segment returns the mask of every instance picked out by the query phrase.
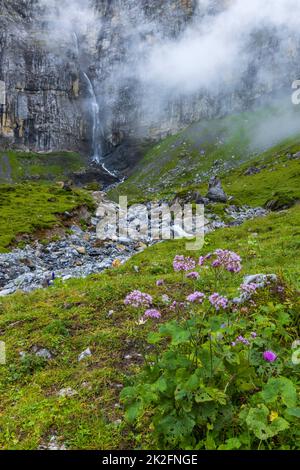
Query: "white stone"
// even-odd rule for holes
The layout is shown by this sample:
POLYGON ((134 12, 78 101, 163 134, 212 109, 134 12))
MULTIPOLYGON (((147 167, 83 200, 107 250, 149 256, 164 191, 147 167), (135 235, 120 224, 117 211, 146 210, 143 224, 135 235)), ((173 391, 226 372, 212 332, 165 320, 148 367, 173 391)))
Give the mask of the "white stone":
POLYGON ((72 397, 78 394, 77 392, 70 387, 66 388, 64 388, 59 391, 58 394, 59 397, 64 397, 62 398, 68 397, 72 397))
POLYGON ((86 350, 81 353, 78 357, 78 360, 79 362, 88 357, 92 356, 92 354, 90 348, 87 348, 86 350))

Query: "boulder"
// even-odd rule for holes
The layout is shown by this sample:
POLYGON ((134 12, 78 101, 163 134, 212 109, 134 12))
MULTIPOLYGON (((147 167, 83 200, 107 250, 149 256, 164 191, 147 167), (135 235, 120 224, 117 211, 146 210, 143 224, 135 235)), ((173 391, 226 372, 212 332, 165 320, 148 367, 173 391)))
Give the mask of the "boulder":
POLYGON ((260 169, 256 167, 252 166, 253 167, 249 167, 245 172, 244 175, 247 176, 251 176, 255 174, 257 174, 261 172, 261 169, 260 169))
POLYGON ((78 393, 70 387, 66 388, 64 388, 59 391, 57 395, 60 397, 65 398, 70 398, 76 396, 78 393))
POLYGON ((86 248, 82 246, 83 247, 77 247, 76 249, 78 253, 78 254, 83 255, 87 254, 86 253, 86 248))
POLYGON ((86 350, 81 353, 78 357, 78 362, 80 362, 86 358, 92 356, 92 353, 90 348, 87 348, 86 350))
POLYGON ((34 352, 36 356, 46 360, 50 360, 52 359, 52 355, 50 351, 44 348, 40 349, 36 346, 33 347, 33 352, 34 352))
POLYGON ((209 185, 209 189, 206 197, 211 201, 216 202, 226 203, 228 200, 228 198, 224 191, 220 180, 218 177, 215 176, 210 179, 209 185))

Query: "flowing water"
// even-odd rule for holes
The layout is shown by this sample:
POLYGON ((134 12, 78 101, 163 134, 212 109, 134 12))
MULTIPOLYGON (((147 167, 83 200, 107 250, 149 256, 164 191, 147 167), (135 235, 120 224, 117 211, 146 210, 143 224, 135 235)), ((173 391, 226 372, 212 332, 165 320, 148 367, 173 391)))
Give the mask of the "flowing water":
POLYGON ((93 150, 92 161, 96 163, 100 164, 102 157, 102 151, 100 141, 100 136, 99 136, 101 129, 100 115, 100 111, 96 95, 91 81, 86 73, 84 71, 83 75, 87 84, 89 93, 91 100, 91 105, 92 127, 92 148, 93 150))
MULTIPOLYGON (((105 171, 112 176, 116 177, 116 174, 107 168, 104 162, 101 162, 103 155, 101 144, 101 135, 103 134, 102 127, 100 119, 100 110, 93 84, 87 74, 83 71, 83 76, 87 85, 91 101, 92 130, 92 148, 93 154, 91 158, 94 163, 100 164, 105 171)), ((79 59, 79 45, 77 33, 73 33, 74 44, 77 56, 79 59)))

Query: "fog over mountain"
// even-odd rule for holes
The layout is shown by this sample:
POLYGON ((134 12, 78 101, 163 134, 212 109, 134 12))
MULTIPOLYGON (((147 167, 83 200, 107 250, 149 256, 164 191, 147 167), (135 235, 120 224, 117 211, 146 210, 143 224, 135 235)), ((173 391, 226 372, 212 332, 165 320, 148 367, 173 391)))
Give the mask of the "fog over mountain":
MULTIPOLYGON (((143 0, 139 2, 131 0, 51 0, 23 0, 28 15, 25 22, 23 15, 11 14, 13 2, 5 0, 4 7, 9 20, 5 25, 0 43, 2 63, 2 78, 6 83, 8 100, 0 135, 4 138, 13 139, 15 144, 41 150, 49 150, 60 147, 76 149, 99 146, 103 155, 118 151, 115 164, 119 165, 128 146, 140 139, 157 139, 202 119, 216 117, 248 108, 266 97, 280 92, 286 107, 290 106, 291 85, 300 75, 300 34, 297 22, 300 15, 300 3, 295 0, 246 1, 242 0, 167 0, 163 3, 157 0, 143 0), (16 41, 10 46, 12 30, 16 32, 16 41), (96 119, 99 124, 96 138, 94 132, 96 119), (97 138, 99 143, 89 144, 97 138), (120 148, 125 143, 125 151, 120 148), (70 136, 66 129, 71 129, 70 136)), ((290 122, 294 123, 294 110, 289 108, 287 120, 279 128, 291 132, 290 122)))

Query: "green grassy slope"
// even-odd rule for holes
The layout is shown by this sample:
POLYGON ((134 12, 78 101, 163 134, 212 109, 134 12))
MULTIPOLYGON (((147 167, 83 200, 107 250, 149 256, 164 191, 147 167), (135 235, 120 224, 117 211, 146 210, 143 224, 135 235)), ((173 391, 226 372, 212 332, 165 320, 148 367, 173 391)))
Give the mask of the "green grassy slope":
MULTIPOLYGON (((222 179, 225 191, 234 198, 232 201, 238 204, 247 204, 253 206, 263 206, 270 201, 278 199, 284 204, 284 201, 291 203, 300 199, 300 190, 299 186, 300 178, 300 169, 299 158, 291 158, 291 155, 297 154, 300 150, 300 137, 296 137, 288 140, 272 148, 258 156, 250 162, 244 163, 239 167, 225 174, 222 179), (250 167, 259 169, 259 173, 248 175, 246 174, 250 167)), ((197 187, 203 195, 207 189, 207 184, 198 185, 197 187)))
POLYGON ((93 205, 88 193, 80 190, 66 191, 55 185, 55 181, 66 181, 71 174, 84 168, 86 164, 85 158, 77 153, 67 152, 60 152, 45 154, 36 154, 9 150, 11 151, 0 151, 0 252, 6 251, 18 234, 31 234, 37 230, 50 228, 59 222, 58 215, 77 208, 82 205, 93 205))
POLYGON ((0 183, 21 182, 31 180, 64 180, 72 173, 80 170, 86 166, 86 159, 80 154, 72 152, 56 152, 44 154, 28 153, 9 150, 11 151, 0 151, 0 183))
MULTIPOLYGON (((256 165, 262 166, 267 165, 253 182, 258 184, 257 193, 259 194, 265 179, 268 183, 275 178, 275 183, 280 185, 277 190, 283 191, 291 185, 284 180, 276 178, 276 174, 269 174, 272 169, 272 165, 281 164, 287 164, 293 173, 286 178, 297 176, 296 163, 291 163, 286 156, 290 153, 296 153, 300 151, 300 134, 296 135, 283 142, 271 145, 274 139, 270 139, 271 146, 259 138, 254 145, 256 135, 272 115, 271 109, 262 110, 195 124, 176 135, 167 138, 148 151, 144 157, 134 169, 133 173, 123 184, 112 190, 109 194, 112 199, 117 200, 120 195, 126 195, 132 203, 144 200, 174 199, 177 194, 193 189, 200 190, 205 195, 208 179, 215 172, 225 180, 229 194, 236 195, 235 184, 239 185, 241 175, 251 166, 256 165)), ((249 203, 252 194, 244 196, 249 203)))
POLYGON ((32 233, 39 229, 46 229, 52 227, 59 222, 58 215, 66 211, 70 211, 83 205, 92 206, 92 201, 88 193, 82 190, 74 190, 70 192, 60 188, 54 184, 45 183, 22 183, 11 185, 0 185, 0 252, 4 252, 8 250, 9 245, 14 241, 17 235, 32 233))
MULTIPOLYGON (((7 449, 33 449, 49 440, 50 435, 56 433, 63 443, 74 449, 118 449, 131 448, 136 445, 132 432, 123 421, 123 410, 119 406, 120 384, 124 383, 126 375, 134 373, 141 363, 141 343, 149 328, 141 329, 136 323, 138 316, 124 307, 123 300, 127 293, 136 288, 152 294, 163 312, 163 318, 168 317, 167 309, 159 298, 163 292, 175 300, 179 294, 178 285, 182 274, 173 274, 172 261, 175 254, 185 253, 185 241, 174 241, 159 244, 134 257, 124 266, 84 280, 73 280, 49 289, 35 292, 29 295, 18 294, 0 301, 0 340, 6 341, 7 355, 7 366, 0 366, 1 401, 0 408, 0 447, 7 449), (37 359, 31 350, 35 346, 47 348, 53 353, 53 359, 49 362, 37 359), (59 398, 59 389, 70 387, 78 393, 70 398, 59 398), (93 356, 79 363, 78 355, 88 347, 92 349, 93 356), (166 280, 167 286, 158 292, 154 282, 162 277, 166 280), (20 358, 21 352, 27 352, 26 360, 20 358), (108 316, 110 310, 115 312, 108 316)), ((234 285, 238 287, 243 275, 257 272, 276 273, 285 277, 287 283, 296 286, 300 281, 299 244, 300 209, 297 205, 283 213, 274 213, 265 218, 247 222, 243 226, 220 230, 208 236, 203 254, 217 247, 234 249, 243 256, 244 271, 234 279, 234 285)), ((185 281, 182 294, 190 293, 193 281, 185 281)), ((235 292, 232 284, 222 286, 233 296, 235 292)), ((201 289, 207 287, 203 278, 201 289)))
MULTIPOLYGON (((252 205, 262 205, 277 197, 282 201, 288 199, 291 206, 288 210, 270 213, 267 217, 246 222, 243 226, 221 229, 206 237, 206 244, 200 253, 186 252, 184 240, 160 243, 135 256, 123 266, 83 280, 70 280, 63 284, 58 281, 54 287, 26 295, 20 293, 0 300, 0 341, 6 341, 7 364, 0 366, 0 449, 34 449, 47 442, 54 433, 60 442, 73 449, 124 449, 139 446, 134 429, 126 424, 119 396, 122 385, 140 368, 142 362, 143 342, 152 324, 137 325, 138 314, 124 306, 124 297, 135 288, 150 293, 163 314, 162 322, 172 315, 160 297, 166 293, 171 299, 180 300, 194 289, 193 281, 182 281, 181 273, 173 273, 172 264, 174 256, 180 254, 196 256, 207 253, 219 247, 237 251, 243 257, 243 271, 221 287, 228 296, 235 296, 244 274, 274 273, 283 278, 288 292, 283 309, 295 312, 297 308, 294 298, 296 289, 300 288, 299 246, 300 234, 299 177, 299 161, 288 156, 300 150, 300 139, 295 138, 281 144, 262 154, 252 154, 252 161, 242 161, 250 156, 241 148, 238 158, 229 175, 225 167, 220 173, 227 192, 234 196, 236 202, 252 205), (54 355, 51 361, 38 359, 33 350, 35 346, 48 349, 54 355), (58 397, 58 391, 69 386, 77 393, 71 397, 58 397), (252 165, 260 166, 260 173, 245 177, 245 170, 252 165), (93 355, 78 363, 78 355, 89 346, 93 355), (155 282, 162 277, 167 285, 158 289, 155 282), (27 355, 22 359, 20 352, 27 355)), ((177 194, 196 188, 203 193, 207 187, 205 181, 217 156, 213 151, 202 176, 195 182, 193 169, 191 178, 179 172, 171 173, 170 183, 164 178, 169 173, 172 157, 168 157, 166 168, 158 165, 161 160, 158 155, 147 156, 149 163, 141 162, 138 171, 119 189, 111 193, 115 197, 126 188, 133 200, 151 199, 154 194, 145 192, 148 185, 158 190, 157 197, 173 198, 177 194)), ((209 286, 204 276, 196 287, 205 291, 209 286)), ((63 207, 72 201, 53 195, 50 190, 50 198, 57 197, 63 207)), ((178 137, 170 137, 162 144, 170 148, 178 137)), ((151 443, 151 433, 144 429, 145 440, 151 443)), ((286 342, 282 338, 282 351, 289 352, 286 342)), ((199 148, 195 160, 200 170, 199 155, 199 148)), ((294 340, 294 324, 289 333, 294 340)), ((44 203, 49 196, 45 187, 44 203)), ((237 142, 248 140, 237 137, 237 142)), ((37 196, 33 189, 32 201, 37 196)), ((225 153, 223 148, 224 158, 233 152, 225 153)), ((207 144, 201 141, 201 147, 207 144)), ((179 165, 182 157, 178 156, 179 165)))

